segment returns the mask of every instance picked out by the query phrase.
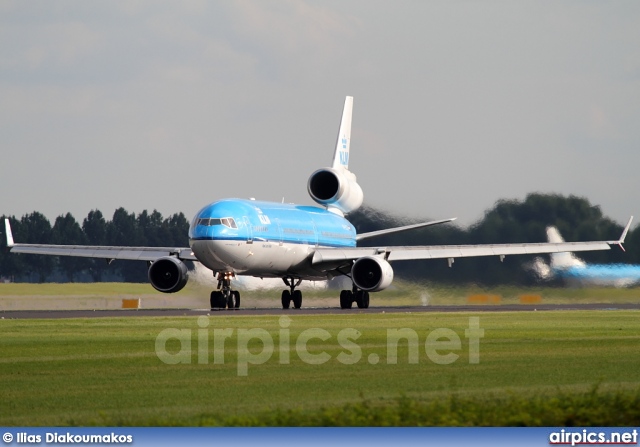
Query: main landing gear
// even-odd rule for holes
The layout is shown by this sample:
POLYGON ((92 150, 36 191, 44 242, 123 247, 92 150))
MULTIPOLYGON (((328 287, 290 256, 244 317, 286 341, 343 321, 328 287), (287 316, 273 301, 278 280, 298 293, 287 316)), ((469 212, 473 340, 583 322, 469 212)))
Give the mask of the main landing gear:
POLYGON ((301 283, 303 279, 298 279, 286 277, 282 279, 286 285, 291 289, 289 290, 283 290, 281 300, 283 309, 289 309, 292 302, 293 302, 294 308, 299 309, 302 303, 302 294, 300 290, 295 290, 301 283))
POLYGON ((218 285, 218 290, 211 292, 210 299, 210 303, 211 309, 220 308, 236 309, 240 307, 240 292, 231 290, 231 279, 236 275, 233 273, 217 273, 218 285))
POLYGON ((368 308, 370 300, 369 296, 369 292, 358 289, 354 286, 352 291, 348 290, 342 290, 340 294, 340 305, 342 309, 351 309, 354 302, 356 303, 358 308, 368 308))

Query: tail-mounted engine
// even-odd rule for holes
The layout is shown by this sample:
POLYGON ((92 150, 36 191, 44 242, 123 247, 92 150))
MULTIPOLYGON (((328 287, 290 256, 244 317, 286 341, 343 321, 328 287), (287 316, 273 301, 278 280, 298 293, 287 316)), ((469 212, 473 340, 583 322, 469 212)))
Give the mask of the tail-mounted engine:
POLYGON ((338 214, 343 215, 356 210, 362 205, 363 199, 363 193, 361 188, 357 183, 355 175, 346 169, 324 168, 314 172, 310 177, 308 183, 308 191, 312 199, 316 202, 327 207, 328 210, 338 214))
POLYGON ((160 258, 153 262, 150 267, 148 273, 148 277, 151 284, 156 290, 165 293, 174 293, 179 291, 186 285, 188 277, 188 271, 187 267, 182 261, 177 258, 168 256, 160 258))
POLYGON ((391 285, 394 275, 391 265, 385 259, 370 256, 357 259, 352 266, 352 279, 355 286, 360 289, 370 292, 374 292, 382 290, 391 285))

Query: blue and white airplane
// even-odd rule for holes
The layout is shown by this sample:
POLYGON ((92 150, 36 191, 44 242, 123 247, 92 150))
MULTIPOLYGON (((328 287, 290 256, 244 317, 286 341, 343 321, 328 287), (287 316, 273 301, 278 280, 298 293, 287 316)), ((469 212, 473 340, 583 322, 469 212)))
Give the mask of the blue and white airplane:
MULTIPOLYGON (((579 286, 630 287, 640 284, 640 265, 624 264, 588 264, 570 252, 563 252, 550 254, 550 264, 546 264, 541 258, 534 259, 533 270, 541 280, 560 278, 570 285, 579 286)), ((548 241, 552 243, 564 243, 563 239, 556 227, 551 226, 546 229, 548 241)))
POLYGON ((622 245, 629 226, 625 230, 619 240, 580 242, 442 246, 400 246, 358 247, 357 243, 368 238, 453 221, 448 219, 359 234, 344 215, 359 208, 363 201, 363 192, 349 166, 353 97, 346 97, 331 167, 320 169, 311 174, 307 187, 310 197, 322 207, 237 199, 220 200, 203 207, 192 220, 189 231, 190 247, 121 247, 24 244, 14 243, 9 223, 6 219, 7 243, 13 253, 102 258, 108 261, 119 259, 145 261, 149 263, 148 277, 152 286, 160 292, 171 293, 181 290, 188 280, 187 268, 183 261, 197 261, 211 270, 218 282, 217 289, 210 294, 211 308, 239 308, 241 295, 230 286, 235 275, 282 278, 288 289, 282 292, 282 307, 301 308, 302 294, 297 288, 303 280, 325 280, 347 275, 352 281, 352 289, 340 292, 340 308, 351 308, 355 302, 360 309, 369 307, 369 293, 383 290, 391 285, 394 275, 391 263, 402 260, 429 259, 447 259, 450 267, 456 257, 499 256, 501 260, 507 255, 597 250, 607 250, 612 245, 622 245))

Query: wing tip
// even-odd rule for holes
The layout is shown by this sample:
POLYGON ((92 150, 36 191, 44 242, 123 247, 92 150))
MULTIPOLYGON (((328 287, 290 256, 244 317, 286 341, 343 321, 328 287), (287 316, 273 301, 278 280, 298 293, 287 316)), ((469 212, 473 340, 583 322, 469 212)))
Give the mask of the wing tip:
POLYGON ((7 247, 10 248, 14 246, 15 245, 13 237, 9 218, 5 218, 5 225, 6 235, 7 247))
POLYGON ((622 234, 618 242, 621 243, 623 243, 629 230, 631 225, 634 218, 634 216, 630 216, 630 218, 627 224, 624 229, 622 234))

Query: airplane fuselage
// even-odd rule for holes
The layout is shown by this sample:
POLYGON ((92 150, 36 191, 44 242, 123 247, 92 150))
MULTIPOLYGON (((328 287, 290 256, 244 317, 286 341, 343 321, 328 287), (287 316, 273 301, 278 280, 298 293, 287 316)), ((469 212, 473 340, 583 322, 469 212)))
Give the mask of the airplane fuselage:
POLYGON ((189 232, 190 245, 196 258, 204 265, 215 272, 229 272, 260 277, 279 277, 288 276, 306 279, 327 279, 327 274, 313 269, 310 260, 317 247, 356 247, 356 231, 352 224, 343 217, 318 207, 239 199, 226 199, 209 204, 200 210, 192 220, 189 232))

